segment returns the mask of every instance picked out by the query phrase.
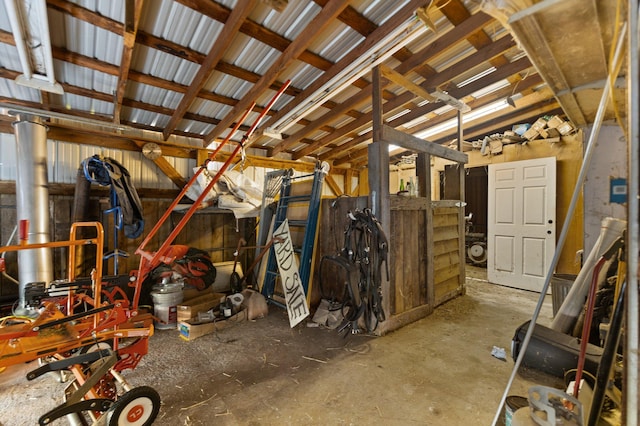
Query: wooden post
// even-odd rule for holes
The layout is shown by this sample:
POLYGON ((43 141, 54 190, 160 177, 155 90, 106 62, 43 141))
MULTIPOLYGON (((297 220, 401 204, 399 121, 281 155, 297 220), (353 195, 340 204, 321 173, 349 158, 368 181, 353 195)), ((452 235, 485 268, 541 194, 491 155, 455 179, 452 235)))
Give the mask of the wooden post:
POLYGON ((432 180, 431 173, 431 155, 424 153, 418 153, 416 161, 416 168, 419 194, 417 196, 426 198, 425 221, 425 253, 424 253, 426 265, 427 305, 433 307, 435 304, 435 287, 434 264, 433 260, 434 246, 433 212, 432 201, 432 191, 431 184, 432 180))
MULTIPOLYGON (((459 217, 459 253, 460 257, 459 262, 459 286, 462 287, 464 285, 466 276, 465 267, 466 263, 465 246, 465 204, 466 206, 465 197, 465 178, 466 176, 464 163, 458 163, 459 173, 460 200, 459 217)), ((462 152, 463 130, 463 122, 462 111, 458 110, 457 114, 458 118, 458 136, 457 145, 458 151, 462 152)))
MULTIPOLYGON (((389 187, 389 143, 382 138, 383 127, 383 103, 380 70, 376 66, 372 71, 372 103, 373 141, 368 147, 369 172, 368 176, 369 188, 369 206, 380 223, 385 234, 390 238, 390 210, 389 187)), ((387 318, 391 314, 390 302, 390 283, 386 278, 386 274, 382 274, 381 280, 382 296, 382 306, 387 318)), ((394 254, 389 252, 389 264, 394 265, 394 254)))

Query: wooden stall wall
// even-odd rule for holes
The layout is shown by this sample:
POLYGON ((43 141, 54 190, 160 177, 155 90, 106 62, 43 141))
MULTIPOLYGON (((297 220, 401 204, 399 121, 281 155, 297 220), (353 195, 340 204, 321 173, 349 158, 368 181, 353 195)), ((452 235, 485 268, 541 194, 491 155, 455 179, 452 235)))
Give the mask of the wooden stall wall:
MULTIPOLYGON (((428 315, 435 307, 464 293, 464 257, 460 250, 460 238, 464 238, 464 229, 460 230, 459 220, 460 210, 456 205, 457 201, 432 201, 428 203, 425 197, 409 197, 390 195, 392 234, 387 236, 389 243, 389 268, 390 276, 387 321, 380 326, 382 333, 393 330, 428 315), (433 252, 428 251, 427 205, 432 209, 433 221, 433 252), (427 281, 427 269, 429 260, 434 264, 434 279, 432 284, 427 281)), ((367 207, 368 197, 343 197, 335 199, 326 199, 322 201, 321 212, 321 221, 316 256, 314 285, 312 289, 311 306, 314 310, 323 296, 342 296, 344 283, 335 277, 324 273, 322 283, 319 278, 321 256, 337 254, 343 245, 344 231, 349 222, 347 215, 349 211, 357 208, 362 209, 367 207)))
POLYGON ((321 201, 318 235, 316 246, 313 278, 310 299, 310 307, 315 310, 322 298, 342 297, 344 291, 343 283, 338 281, 330 272, 323 275, 323 282, 320 281, 320 265, 322 257, 326 255, 337 255, 344 245, 344 233, 350 222, 348 213, 356 209, 362 210, 367 207, 368 197, 353 197, 345 196, 337 198, 326 198, 321 201))
POLYGON ((391 234, 388 238, 390 242, 389 258, 390 270, 390 283, 393 283, 390 292, 390 305, 393 315, 408 311, 428 303, 427 288, 427 278, 426 227, 426 211, 427 205, 426 198, 410 197, 391 195, 390 199, 391 213, 391 234))
POLYGON ((432 201, 434 235, 433 248, 434 276, 434 289, 435 307, 464 293, 464 286, 465 278, 461 272, 461 261, 463 266, 465 260, 460 251, 460 238, 464 238, 464 230, 460 231, 459 222, 460 208, 455 205, 457 201, 432 201))

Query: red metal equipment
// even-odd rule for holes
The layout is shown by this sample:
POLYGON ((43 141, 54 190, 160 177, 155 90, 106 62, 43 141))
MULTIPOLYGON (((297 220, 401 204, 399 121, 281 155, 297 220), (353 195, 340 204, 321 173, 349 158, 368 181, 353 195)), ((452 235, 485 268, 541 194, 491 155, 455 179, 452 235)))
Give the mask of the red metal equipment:
MULTIPOLYGON (((120 288, 110 293, 103 290, 102 261, 104 230, 100 222, 72 223, 69 241, 27 244, 28 222, 20 222, 20 244, 12 246, 0 247, 0 253, 25 250, 68 247, 68 276, 66 280, 44 284, 36 289, 41 298, 34 304, 38 314, 37 318, 11 317, 0 319, 0 372, 4 367, 36 360, 46 360, 45 364, 28 374, 27 378, 31 380, 47 372, 67 370, 73 373, 74 378, 65 392, 65 402, 41 417, 39 423, 44 426, 61 417, 68 417, 72 424, 86 424, 87 416, 96 424, 118 425, 123 424, 150 425, 158 414, 161 399, 156 391, 146 386, 131 388, 120 374, 122 370, 135 368, 148 349, 148 338, 153 335, 153 315, 138 310, 138 305, 143 281, 152 270, 161 263, 171 263, 174 259, 170 257, 171 244, 202 203, 206 195, 243 148, 263 118, 289 85, 287 81, 263 110, 218 172, 157 251, 151 252, 145 250, 146 245, 155 236, 189 188, 238 129, 256 104, 250 107, 231 131, 190 180, 135 252, 141 256, 139 269, 132 272, 134 292, 131 302, 120 288), (96 262, 89 281, 75 277, 77 246, 94 246, 96 262), (97 236, 93 238, 76 239, 78 228, 94 227, 97 236)), ((5 259, 0 256, 0 272, 5 268, 5 259)))
POLYGON ((195 212, 200 209, 205 198, 209 192, 218 181, 250 138, 262 119, 288 87, 292 83, 288 79, 261 112, 250 128, 246 132, 231 154, 197 199, 187 211, 157 251, 151 252, 145 250, 146 246, 166 221, 175 207, 186 193, 189 188, 195 183, 197 178, 206 168, 209 161, 213 161, 218 153, 229 141, 254 107, 255 101, 248 109, 227 136, 212 153, 210 153, 207 159, 185 186, 176 198, 136 250, 136 254, 141 256, 139 269, 134 274, 137 284, 133 304, 137 306, 143 281, 152 270, 163 262, 169 264, 175 259, 167 257, 171 244, 186 225, 195 212))
MULTIPOLYGON (((46 360, 45 364, 28 374, 27 378, 31 380, 46 372, 68 370, 73 373, 74 379, 69 385, 66 402, 40 418, 40 424, 47 424, 60 417, 67 416, 84 417, 84 413, 95 422, 104 414, 116 419, 121 415, 132 415, 120 409, 117 416, 113 417, 115 408, 120 407, 123 401, 142 398, 144 409, 139 414, 141 419, 151 422, 159 409, 159 397, 153 389, 145 387, 130 394, 131 388, 118 373, 123 370, 135 367, 148 350, 148 339, 153 333, 153 316, 131 308, 127 299, 104 301, 103 296, 102 258, 104 237, 103 226, 98 222, 72 223, 69 241, 29 244, 22 237, 19 245, 0 247, 0 253, 45 248, 69 248, 68 278, 42 292, 42 304, 36 318, 14 317, 3 318, 0 322, 0 368, 38 360, 46 360), (96 264, 91 274, 90 287, 76 284, 75 249, 79 246, 94 246, 96 264), (93 228, 96 234, 94 238, 76 239, 77 231, 81 228, 93 228), (116 383, 127 392, 120 396, 116 383), (92 353, 91 348, 101 348, 92 353)), ((21 234, 29 225, 21 223, 21 234)))

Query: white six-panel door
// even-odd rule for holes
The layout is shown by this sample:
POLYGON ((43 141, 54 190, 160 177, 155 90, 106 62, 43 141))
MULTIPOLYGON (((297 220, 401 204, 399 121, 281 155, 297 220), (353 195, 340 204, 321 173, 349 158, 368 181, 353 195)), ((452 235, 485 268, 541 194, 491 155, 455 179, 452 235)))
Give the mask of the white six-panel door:
POLYGON ((554 254, 556 237, 555 233, 556 189, 556 157, 545 158, 489 165, 487 271, 489 282, 534 291, 541 291, 554 254))

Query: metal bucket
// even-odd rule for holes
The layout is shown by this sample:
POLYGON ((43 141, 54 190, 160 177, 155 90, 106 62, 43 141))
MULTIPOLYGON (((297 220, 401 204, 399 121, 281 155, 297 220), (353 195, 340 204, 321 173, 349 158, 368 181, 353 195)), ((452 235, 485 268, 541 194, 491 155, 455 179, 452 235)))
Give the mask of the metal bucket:
POLYGON ((158 319, 154 322, 156 329, 175 329, 177 326, 177 307, 183 300, 183 295, 182 286, 165 287, 159 288, 151 292, 151 294, 154 304, 154 316, 158 319))

